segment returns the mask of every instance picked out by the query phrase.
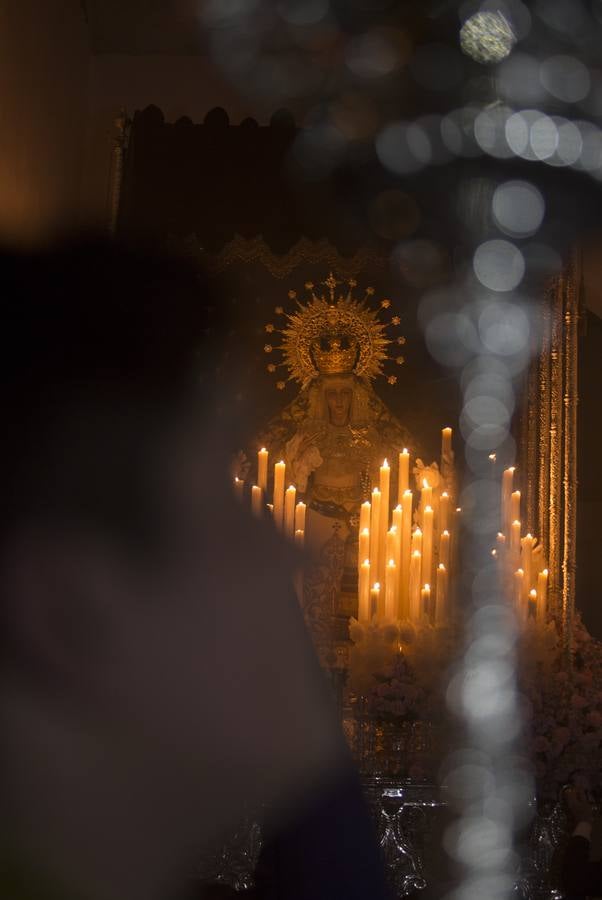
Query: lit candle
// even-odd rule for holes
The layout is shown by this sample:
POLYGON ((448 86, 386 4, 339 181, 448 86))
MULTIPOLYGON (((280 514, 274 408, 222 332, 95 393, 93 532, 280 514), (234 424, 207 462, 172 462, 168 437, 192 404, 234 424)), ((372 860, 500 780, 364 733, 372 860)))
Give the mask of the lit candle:
POLYGON ((267 492, 268 478, 268 462, 269 454, 266 448, 261 448, 258 453, 258 477, 257 482, 264 494, 267 492))
POLYGON ((282 530, 284 522, 284 503, 285 481, 285 475, 286 467, 284 461, 280 461, 274 465, 274 484, 273 507, 273 514, 276 527, 282 530))
POLYGON ((395 530, 395 550, 393 558, 394 558, 398 571, 398 576, 400 575, 401 561, 401 546, 403 522, 403 510, 401 505, 399 505, 393 510, 392 517, 392 526, 395 530))
POLYGON ((450 556, 450 532, 446 530, 442 532, 440 539, 440 561, 448 571, 449 568, 450 556))
POLYGON ((387 533, 386 538, 386 548, 385 559, 388 565, 389 560, 395 561, 396 545, 396 527, 392 526, 387 533))
POLYGON ((512 565, 519 563, 521 543, 521 522, 517 520, 512 522, 510 536, 510 550, 512 558, 512 565))
POLYGON ((438 527, 440 532, 447 530, 449 526, 449 519, 450 497, 448 492, 444 491, 441 495, 439 505, 439 514, 438 527))
POLYGON ((521 567, 524 572, 524 582, 523 589, 525 600, 527 599, 530 593, 532 586, 533 569, 532 562, 532 555, 534 540, 531 534, 527 534, 521 541, 522 550, 521 557, 521 567))
POLYGON ((420 528, 416 527, 412 535, 411 545, 411 549, 412 555, 418 552, 422 555, 422 532, 420 528))
POLYGON ((425 616, 429 617, 431 612, 430 605, 431 597, 431 593, 430 584, 425 584, 421 591, 421 617, 425 616))
POLYGON ((301 548, 304 546, 304 538, 305 534, 303 529, 297 529, 295 532, 295 544, 301 548))
POLYGON ((401 505, 403 501, 403 495, 409 488, 409 469, 410 455, 408 450, 404 448, 402 452, 399 455, 399 472, 398 495, 398 500, 401 505))
MULTIPOLYGON (((358 556, 359 560, 364 560, 369 559, 370 547, 370 532, 369 528, 364 528, 359 535, 359 547, 358 556)), ((363 566, 363 563, 359 564, 363 566)))
POLYGON ((381 496, 380 515, 380 524, 379 577, 382 582, 384 579, 384 574, 388 557, 386 553, 386 545, 387 533, 389 528, 390 494, 390 467, 386 458, 380 468, 380 492, 381 496))
POLYGON ((284 520, 284 533, 292 539, 295 533, 296 492, 296 488, 291 484, 287 489, 285 495, 284 520))
POLYGON ((513 483, 515 468, 510 467, 504 470, 502 478, 502 530, 505 534, 509 533, 512 521, 511 514, 511 498, 513 491, 513 483))
POLYGON ((380 523, 381 515, 380 511, 381 501, 381 496, 379 488, 374 488, 372 494, 370 532, 370 554, 369 556, 371 564, 373 576, 379 574, 380 556, 380 523))
POLYGON ((502 532, 498 532, 496 536, 496 540, 498 552, 501 556, 502 551, 506 549, 506 537, 502 532))
POLYGON ((306 518, 306 504, 301 501, 297 503, 295 511, 295 522, 294 524, 295 532, 299 530, 305 532, 306 518))
POLYGON ((537 614, 537 593, 536 589, 532 589, 529 593, 529 603, 527 609, 527 618, 531 615, 536 616, 537 614))
POLYGON ((379 613, 380 595, 380 583, 376 582, 373 586, 370 593, 371 599, 371 617, 374 616, 380 617, 379 613))
POLYGON ((235 492, 237 500, 242 501, 243 497, 244 487, 244 481, 235 476, 234 482, 235 492))
POLYGON ((359 529, 360 533, 366 528, 370 529, 371 509, 371 505, 369 501, 365 501, 360 508, 360 516, 359 529))
POLYGON ((545 624, 547 617, 547 605, 548 585, 549 573, 547 569, 543 569, 538 575, 537 586, 537 596, 538 600, 537 615, 538 620, 545 624))
POLYGON ((511 494, 510 513, 510 521, 513 522, 521 519, 520 513, 521 499, 521 492, 517 490, 511 494))
POLYGON ((400 593, 399 598, 400 602, 401 618, 405 618, 409 616, 409 585, 411 554, 412 520, 412 512, 413 496, 411 490, 404 491, 402 499, 402 521, 400 559, 400 593))
POLYGON ((392 557, 388 562, 385 573, 385 618, 389 621, 394 621, 397 617, 397 568, 392 557))
POLYGON ((263 490, 257 485, 253 485, 252 488, 251 502, 253 515, 257 518, 261 518, 263 509, 263 490))
POLYGON ((441 564, 437 567, 436 592, 436 599, 435 618, 436 624, 441 625, 445 624, 448 618, 447 599, 447 571, 445 565, 441 564))
POLYGON ((523 604, 522 603, 524 572, 520 567, 514 574, 514 603, 517 614, 519 615, 523 604))
POLYGON ((446 461, 451 460, 452 450, 452 438, 453 432, 451 427, 446 427, 442 429, 442 447, 441 451, 442 461, 446 461))
POLYGON ((423 522, 422 557, 422 579, 423 583, 431 583, 433 552, 433 520, 434 514, 431 506, 427 506, 424 511, 423 522))
POLYGON ((365 559, 360 566, 359 577, 358 602, 358 620, 362 622, 369 622, 371 618, 370 578, 370 563, 368 559, 365 559))
POLYGON ((409 617, 411 621, 416 622, 420 621, 420 591, 421 583, 420 579, 421 565, 421 555, 419 551, 413 551, 410 564, 409 587, 409 617))

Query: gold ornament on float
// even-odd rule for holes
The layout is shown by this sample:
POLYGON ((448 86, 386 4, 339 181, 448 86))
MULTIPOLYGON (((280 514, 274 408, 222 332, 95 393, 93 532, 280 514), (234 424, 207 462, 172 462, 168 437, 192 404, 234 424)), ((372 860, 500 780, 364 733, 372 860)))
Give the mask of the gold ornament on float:
MULTIPOLYGON (((297 299, 297 293, 289 290, 288 297, 297 302, 298 310, 288 315, 282 307, 276 307, 276 313, 286 315, 287 323, 280 331, 282 342, 281 346, 265 345, 266 354, 279 349, 282 353, 283 363, 289 370, 289 381, 294 380, 304 387, 321 375, 353 374, 368 381, 384 375, 383 366, 389 358, 387 348, 392 342, 386 335, 387 327, 400 325, 401 319, 394 315, 388 324, 378 319, 379 311, 389 309, 391 301, 387 299, 382 300, 378 309, 371 309, 365 301, 375 293, 372 287, 365 288, 365 297, 359 300, 352 295, 357 283, 353 278, 346 282, 347 291, 337 293, 337 288, 345 282, 337 281, 332 271, 321 286, 326 289, 319 293, 313 282, 306 282, 305 287, 311 298, 304 303, 297 299)), ((271 322, 265 326, 268 333, 279 331, 271 322)), ((403 362, 403 357, 395 356, 393 361, 400 366, 403 362)), ((390 376, 386 378, 389 384, 395 384, 397 379, 390 376)), ((405 343, 404 337, 395 339, 397 344, 405 343)), ((282 381, 277 386, 282 390, 282 381)))

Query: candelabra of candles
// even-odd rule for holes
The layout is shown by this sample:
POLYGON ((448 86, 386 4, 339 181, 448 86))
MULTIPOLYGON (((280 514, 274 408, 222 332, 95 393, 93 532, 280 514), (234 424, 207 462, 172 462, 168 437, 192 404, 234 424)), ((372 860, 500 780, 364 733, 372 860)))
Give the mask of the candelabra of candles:
POLYGON ((502 578, 508 594, 511 598, 519 619, 525 621, 531 617, 541 624, 546 624, 548 615, 548 590, 549 574, 546 563, 545 549, 532 533, 522 534, 521 511, 521 491, 515 489, 516 467, 511 467, 504 470, 502 478, 501 517, 501 530, 497 536, 497 546, 492 549, 492 555, 500 562, 502 578))
MULTIPOLYGON (((358 543, 358 618, 359 622, 408 620, 418 623, 426 618, 434 624, 443 625, 449 622, 451 592, 450 577, 454 568, 456 522, 461 510, 454 505, 453 480, 452 428, 444 428, 442 434, 441 464, 424 471, 436 471, 436 485, 424 477, 418 490, 410 490, 411 455, 407 448, 398 454, 398 492, 395 506, 391 490, 391 464, 385 459, 380 467, 378 483, 360 509, 358 543)), ((306 503, 297 500, 296 485, 286 486, 286 463, 280 460, 274 464, 272 502, 267 504, 269 451, 262 447, 257 458, 257 483, 251 487, 251 505, 255 516, 261 516, 267 506, 277 528, 300 546, 304 545, 306 524, 306 503)), ((242 500, 244 494, 244 483, 237 477, 234 488, 242 500)))

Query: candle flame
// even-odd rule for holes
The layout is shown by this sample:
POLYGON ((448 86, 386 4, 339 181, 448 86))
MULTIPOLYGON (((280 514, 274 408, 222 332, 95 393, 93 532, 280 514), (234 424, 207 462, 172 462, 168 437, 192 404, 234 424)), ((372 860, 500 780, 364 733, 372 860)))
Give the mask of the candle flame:
POLYGON ((421 528, 417 527, 414 532, 415 535, 419 536, 423 535, 422 534, 421 528))
POLYGON ((405 455, 409 455, 409 452, 407 448, 404 448, 402 452, 405 455))
POLYGON ((510 473, 514 474, 515 470, 516 470, 515 467, 510 467, 505 470, 505 471, 510 473))
POLYGON ((520 520, 516 520, 512 523, 515 527, 517 524, 520 528, 521 524, 520 520))
POLYGON ((460 513, 462 512, 462 508, 461 507, 457 507, 456 509, 456 513, 460 513))
POLYGON ((533 534, 529 533, 526 535, 526 539, 528 540, 532 540, 532 535, 533 534))
POLYGON ((374 584, 373 590, 376 591, 380 591, 380 582, 379 584, 378 582, 374 584))
POLYGON ((547 577, 548 577, 549 573, 548 569, 544 569, 541 574, 542 574, 547 577))
POLYGON ((367 501, 367 500, 361 505, 364 507, 370 507, 370 501, 367 501))
POLYGON ((390 567, 395 567, 395 563, 394 559, 390 559, 388 565, 390 567))
POLYGON ((374 487, 372 493, 373 496, 378 494, 379 495, 380 495, 380 491, 378 487, 374 487))
POLYGON ((296 489, 294 485, 289 485, 287 491, 296 491, 296 489))
POLYGON ((440 563, 438 567, 439 570, 442 571, 446 571, 446 568, 444 564, 442 563, 440 563))
POLYGON ((389 465, 387 459, 385 458, 383 462, 382 468, 389 468, 389 465))
POLYGON ((240 483, 240 480, 237 476, 236 478, 235 476, 234 481, 236 484, 240 483))
POLYGON ((425 477, 423 480, 423 489, 427 489, 429 488, 429 484, 427 479, 425 477))
POLYGON ((394 535, 397 533, 397 526, 393 524, 389 531, 389 534, 394 535))
POLYGON ((442 498, 449 498, 449 495, 447 491, 444 491, 441 495, 442 498))
POLYGON ((258 452, 263 453, 267 453, 267 449, 264 447, 258 452))
POLYGON ((537 597, 537 591, 534 589, 533 588, 530 592, 530 597, 534 599, 537 597))
POLYGON ((425 513, 427 513, 427 512, 431 513, 433 512, 433 508, 429 505, 425 507, 425 513))
POLYGON ((412 554, 414 558, 420 558, 421 556, 421 555, 420 551, 416 550, 412 554))
POLYGON ((395 507, 395 512, 402 512, 402 506, 403 505, 399 504, 395 507))
POLYGON ((280 460, 278 464, 280 466, 285 466, 285 464, 284 460, 280 460))
POLYGON ((444 536, 449 537, 450 533, 447 529, 442 532, 443 537, 444 536))
POLYGON ((518 568, 520 569, 517 569, 516 574, 522 576, 524 575, 524 571, 522 568, 518 568))
POLYGON ((367 536, 369 536, 370 532, 370 528, 366 527, 362 530, 362 535, 367 536))
POLYGON ((491 551, 491 555, 494 557, 497 557, 497 551, 494 547, 491 551))
POLYGON ((430 592, 430 583, 429 585, 428 583, 424 585, 424 590, 430 592))
POLYGON ((497 457, 495 453, 491 453, 490 455, 489 453, 489 459, 492 461, 496 461, 497 457))
POLYGON ((370 562, 369 559, 366 559, 362 564, 363 567, 368 567, 370 566, 370 562))
POLYGON ((412 496, 412 492, 410 489, 406 489, 408 490, 404 491, 404 496, 408 496, 409 494, 410 498, 412 496))

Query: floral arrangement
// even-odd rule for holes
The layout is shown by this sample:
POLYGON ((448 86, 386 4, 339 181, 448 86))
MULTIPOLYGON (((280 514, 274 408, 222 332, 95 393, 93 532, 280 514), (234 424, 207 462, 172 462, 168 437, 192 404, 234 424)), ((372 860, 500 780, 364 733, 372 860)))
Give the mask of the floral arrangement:
POLYGON ((577 770, 581 772, 592 787, 600 785, 602 765, 602 644, 591 637, 577 613, 574 621, 572 655, 572 672, 568 673, 555 624, 551 622, 545 629, 528 626, 520 650, 520 686, 525 702, 525 725, 533 761, 539 796, 544 799, 556 799, 559 790, 577 770))

